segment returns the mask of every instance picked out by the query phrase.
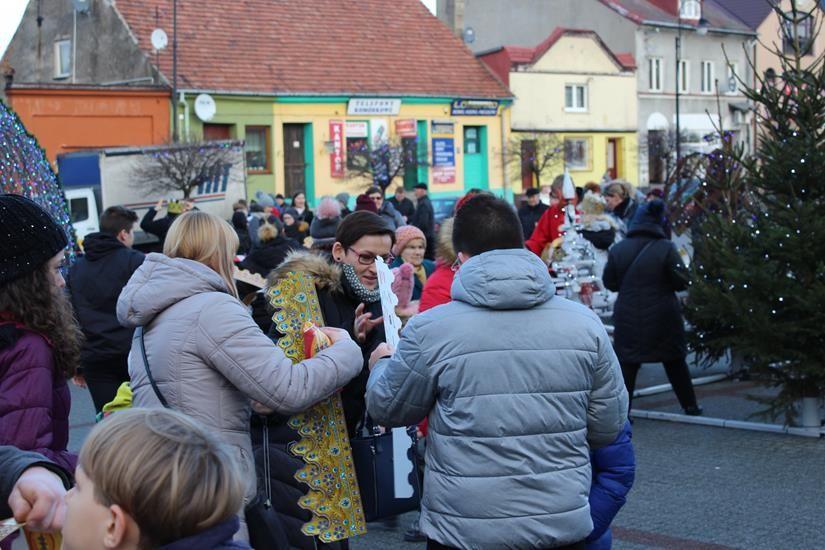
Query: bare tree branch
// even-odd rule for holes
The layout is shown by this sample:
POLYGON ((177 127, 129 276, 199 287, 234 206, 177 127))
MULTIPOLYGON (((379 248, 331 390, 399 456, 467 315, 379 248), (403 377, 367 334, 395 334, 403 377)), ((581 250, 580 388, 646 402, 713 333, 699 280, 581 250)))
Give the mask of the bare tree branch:
POLYGON ((171 192, 182 192, 185 198, 189 198, 198 185, 215 177, 228 165, 233 164, 233 150, 224 143, 215 142, 172 143, 162 147, 147 148, 142 151, 147 160, 137 165, 133 171, 133 185, 154 196, 162 196, 171 192))

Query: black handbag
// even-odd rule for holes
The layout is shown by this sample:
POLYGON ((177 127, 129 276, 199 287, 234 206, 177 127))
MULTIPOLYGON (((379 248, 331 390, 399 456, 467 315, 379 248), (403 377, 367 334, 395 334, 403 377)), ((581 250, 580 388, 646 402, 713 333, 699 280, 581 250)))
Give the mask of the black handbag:
POLYGON ((415 427, 409 427, 394 435, 392 430, 382 434, 368 419, 366 423, 367 434, 351 439, 353 458, 366 521, 374 521, 416 510, 420 507, 421 490, 416 449, 416 436, 415 427), (396 494, 396 488, 400 489, 401 495, 396 494), (396 450, 395 445, 400 445, 396 450))
MULTIPOLYGON (((272 550, 288 549, 289 545, 285 529, 281 521, 271 503, 271 485, 268 424, 264 421, 263 426, 264 490, 263 494, 259 488, 257 494, 245 507, 244 511, 251 547, 257 550, 272 550)), ((144 327, 137 327, 135 337, 139 339, 140 348, 146 373, 151 386, 156 396, 164 408, 172 409, 158 388, 150 369, 145 349, 144 334, 144 327)))
POLYGON ((254 549, 265 550, 274 549, 276 550, 290 548, 285 528, 271 502, 271 481, 269 435, 268 423, 264 417, 262 421, 263 431, 262 443, 263 449, 263 475, 264 493, 259 489, 256 495, 245 508, 245 514, 249 532, 250 544, 254 549))

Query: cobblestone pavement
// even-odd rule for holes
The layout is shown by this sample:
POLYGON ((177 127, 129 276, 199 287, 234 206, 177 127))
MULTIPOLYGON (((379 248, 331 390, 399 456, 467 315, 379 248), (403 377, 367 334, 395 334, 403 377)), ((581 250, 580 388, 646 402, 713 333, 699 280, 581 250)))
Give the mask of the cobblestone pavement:
MULTIPOLYGON (((699 549, 743 548, 752 549, 825 549, 825 532, 822 528, 822 507, 825 502, 825 441, 791 436, 643 420, 634 423, 634 440, 637 456, 637 480, 626 505, 614 522, 614 548, 634 550, 644 548, 699 549)), ((399 519, 396 526, 371 524, 367 535, 351 541, 353 550, 381 549, 420 549, 424 544, 403 543, 402 534, 415 515, 409 514, 399 519)), ((77 450, 91 427, 93 412, 88 393, 73 387, 72 426, 70 448, 77 450)), ((661 382, 658 371, 651 367, 647 385, 661 382)))

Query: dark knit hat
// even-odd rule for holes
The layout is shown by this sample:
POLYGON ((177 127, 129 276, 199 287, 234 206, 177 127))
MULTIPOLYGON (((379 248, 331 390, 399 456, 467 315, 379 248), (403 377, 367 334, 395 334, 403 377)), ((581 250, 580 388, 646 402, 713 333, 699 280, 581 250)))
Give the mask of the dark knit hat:
POLYGON ((29 199, 19 195, 1 194, 0 199, 0 273, 0 284, 4 284, 33 272, 67 246, 68 242, 64 229, 41 207, 29 199))
POLYGON ((638 207, 629 227, 629 231, 644 230, 653 231, 657 233, 661 232, 663 235, 667 219, 665 205, 661 199, 655 199, 648 202, 643 203, 638 207))
POLYGON ((356 211, 367 211, 377 213, 378 211, 374 201, 366 194, 362 194, 357 197, 356 202, 356 211))

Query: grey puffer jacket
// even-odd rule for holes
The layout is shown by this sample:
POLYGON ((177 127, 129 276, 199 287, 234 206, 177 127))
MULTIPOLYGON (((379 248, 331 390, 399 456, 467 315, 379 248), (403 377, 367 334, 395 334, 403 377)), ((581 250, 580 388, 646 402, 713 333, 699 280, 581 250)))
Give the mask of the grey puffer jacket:
POLYGON ((451 291, 453 301, 412 318, 403 331, 400 344, 393 357, 379 362, 370 375, 366 398, 369 412, 377 423, 389 426, 412 425, 428 415, 429 425, 424 492, 420 525, 424 534, 442 544, 462 548, 513 548, 550 547, 583 541, 592 530, 588 499, 591 481, 590 448, 610 445, 625 423, 628 400, 619 365, 603 325, 594 313, 581 305, 553 295, 555 289, 543 262, 526 250, 497 250, 469 259, 457 272, 451 291))
MULTIPOLYGON (((242 303, 227 292, 226 284, 218 274, 201 263, 180 258, 172 259, 160 254, 150 254, 131 278, 118 299, 117 314, 122 325, 130 327, 144 326, 146 352, 153 377, 170 407, 190 415, 211 428, 236 449, 247 483, 247 497, 254 496, 255 473, 249 429, 252 399, 283 414, 291 414, 304 410, 346 384, 362 370, 363 360, 360 348, 350 339, 338 342, 311 359, 295 364, 259 329, 242 303)), ((138 407, 157 407, 161 406, 148 380, 138 341, 134 339, 129 359, 129 369, 134 405, 138 407)))

